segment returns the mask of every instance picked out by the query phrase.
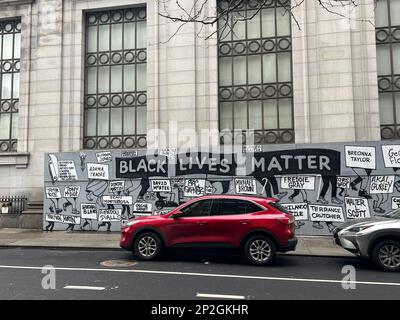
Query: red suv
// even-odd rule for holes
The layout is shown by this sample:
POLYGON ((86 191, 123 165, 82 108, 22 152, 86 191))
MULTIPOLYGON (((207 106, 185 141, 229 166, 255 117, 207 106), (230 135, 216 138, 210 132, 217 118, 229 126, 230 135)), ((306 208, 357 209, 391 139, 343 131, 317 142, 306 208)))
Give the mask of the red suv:
POLYGON ((215 195, 196 198, 163 215, 143 217, 136 218, 129 221, 122 229, 120 244, 122 248, 133 251, 138 258, 144 260, 152 260, 159 257, 164 249, 177 248, 205 248, 238 249, 252 263, 258 265, 266 265, 271 263, 275 257, 277 252, 285 252, 295 250, 298 241, 295 236, 294 217, 279 204, 277 199, 252 196, 242 196, 215 195))

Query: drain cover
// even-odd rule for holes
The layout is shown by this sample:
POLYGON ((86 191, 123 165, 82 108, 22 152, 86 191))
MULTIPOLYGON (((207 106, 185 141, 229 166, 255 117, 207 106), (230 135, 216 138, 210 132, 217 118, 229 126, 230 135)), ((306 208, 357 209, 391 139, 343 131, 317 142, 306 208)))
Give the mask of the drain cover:
POLYGON ((130 260, 118 259, 120 260, 107 260, 100 263, 102 266, 109 267, 129 267, 134 266, 138 263, 136 261, 130 260))

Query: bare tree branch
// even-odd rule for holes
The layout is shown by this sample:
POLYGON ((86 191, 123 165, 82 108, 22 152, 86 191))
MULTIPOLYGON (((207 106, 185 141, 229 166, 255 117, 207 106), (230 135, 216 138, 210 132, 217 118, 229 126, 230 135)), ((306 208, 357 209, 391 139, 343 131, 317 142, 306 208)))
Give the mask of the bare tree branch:
MULTIPOLYGON (((217 0, 218 8, 211 8, 210 0, 155 0, 158 4, 159 11, 158 15, 171 21, 180 23, 174 33, 170 36, 166 42, 170 41, 185 25, 193 23, 202 25, 196 33, 197 38, 204 34, 203 38, 207 40, 217 35, 218 39, 222 40, 232 32, 234 33, 236 25, 252 19, 264 8, 272 4, 275 0, 217 0), (250 15, 244 16, 239 9, 247 3, 253 4, 254 9, 250 15)), ((321 8, 330 14, 346 19, 361 22, 369 23, 374 25, 374 22, 366 18, 355 18, 354 13, 362 4, 363 0, 307 0, 314 1, 321 8)), ((306 5, 306 0, 284 0, 280 2, 285 10, 284 14, 289 14, 301 31, 301 23, 296 15, 296 10, 302 6, 306 5)), ((376 5, 379 0, 374 0, 376 5)))

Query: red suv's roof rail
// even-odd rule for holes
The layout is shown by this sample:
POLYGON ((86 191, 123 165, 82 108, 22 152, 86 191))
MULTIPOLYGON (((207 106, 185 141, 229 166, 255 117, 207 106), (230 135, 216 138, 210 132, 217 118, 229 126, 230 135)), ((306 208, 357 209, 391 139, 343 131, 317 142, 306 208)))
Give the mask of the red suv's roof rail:
POLYGON ((255 195, 251 195, 227 194, 221 194, 219 195, 207 195, 196 198, 197 199, 212 199, 219 198, 217 199, 225 198, 229 199, 230 198, 248 200, 259 201, 274 202, 278 202, 279 200, 280 199, 269 197, 264 197, 255 195))

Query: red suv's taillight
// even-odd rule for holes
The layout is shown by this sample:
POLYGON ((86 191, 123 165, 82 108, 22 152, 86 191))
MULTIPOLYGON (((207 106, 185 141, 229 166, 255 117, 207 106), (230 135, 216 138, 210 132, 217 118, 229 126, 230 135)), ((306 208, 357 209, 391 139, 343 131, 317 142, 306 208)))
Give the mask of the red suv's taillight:
POLYGON ((284 216, 278 217, 275 219, 279 222, 284 224, 289 225, 293 224, 295 221, 295 219, 293 215, 291 214, 284 214, 284 216))

